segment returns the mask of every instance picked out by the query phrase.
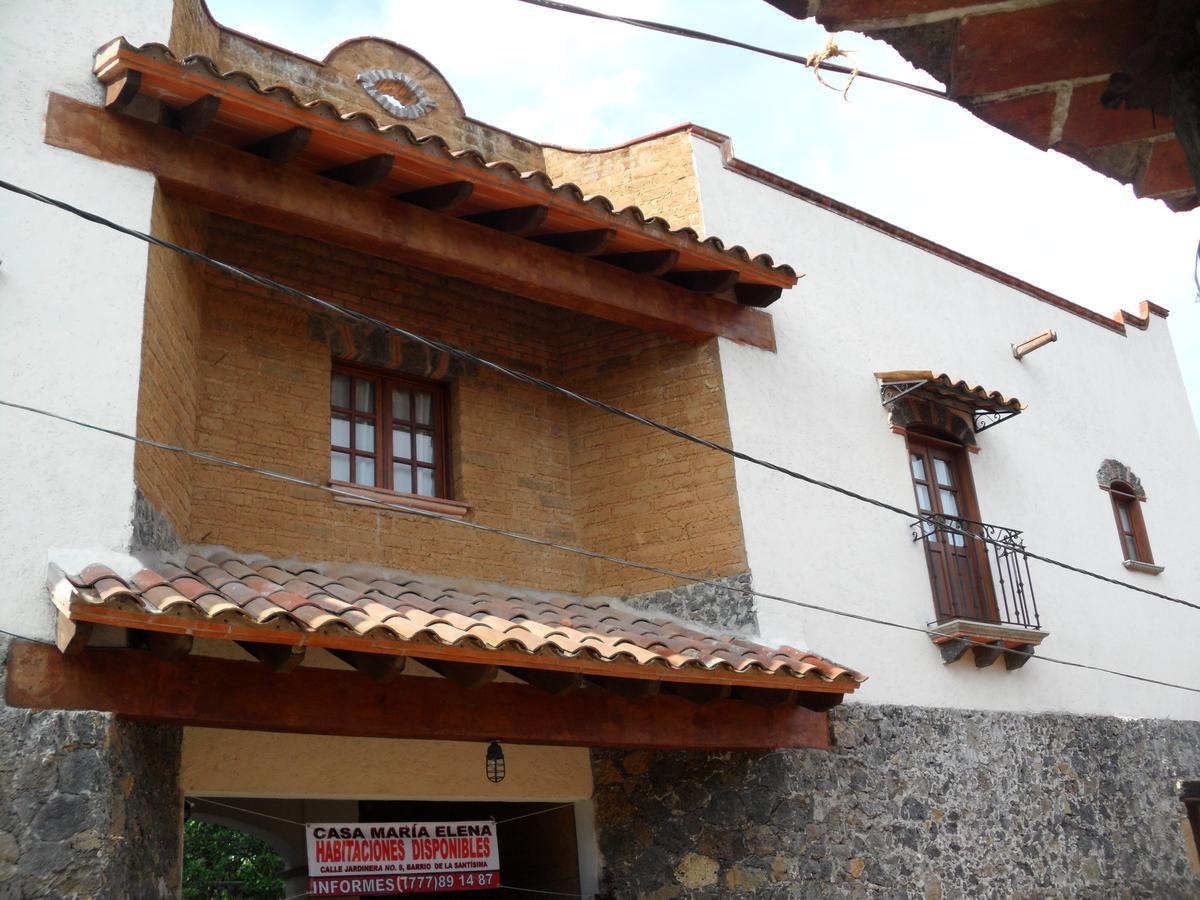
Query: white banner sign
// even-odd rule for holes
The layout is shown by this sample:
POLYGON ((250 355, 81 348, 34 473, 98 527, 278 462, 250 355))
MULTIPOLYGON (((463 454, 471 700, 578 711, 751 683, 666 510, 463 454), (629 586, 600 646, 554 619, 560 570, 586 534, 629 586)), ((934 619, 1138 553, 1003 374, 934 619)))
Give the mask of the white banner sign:
POLYGON ((306 824, 309 883, 309 895, 321 897, 490 889, 499 887, 499 855, 495 821, 306 824))

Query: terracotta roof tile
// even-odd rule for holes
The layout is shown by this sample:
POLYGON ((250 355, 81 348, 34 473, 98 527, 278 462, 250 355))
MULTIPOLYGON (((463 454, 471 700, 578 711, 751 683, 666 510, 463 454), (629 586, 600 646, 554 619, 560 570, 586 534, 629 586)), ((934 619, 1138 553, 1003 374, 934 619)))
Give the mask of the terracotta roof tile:
MULTIPOLYGON (((197 608, 205 613, 210 619, 230 612, 242 613, 241 605, 234 603, 214 592, 207 592, 197 596, 193 601, 194 606, 189 608, 197 608)), ((186 606, 181 603, 175 605, 186 606)))
POLYGON ((290 561, 246 561, 219 550, 207 556, 190 555, 184 569, 166 563, 142 570, 127 581, 105 566, 89 566, 66 577, 74 587, 69 606, 103 607, 228 620, 230 616, 262 626, 408 642, 420 642, 571 657, 586 655, 601 661, 631 661, 643 666, 765 675, 843 683, 848 691, 866 678, 810 652, 788 647, 770 648, 740 636, 717 636, 662 617, 650 618, 645 612, 627 609, 605 599, 524 594, 506 589, 500 593, 472 592, 413 577, 363 574, 332 577, 290 561))
POLYGON ((937 373, 927 370, 902 370, 875 373, 878 380, 883 383, 894 382, 921 381, 926 382, 922 390, 975 403, 982 408, 994 411, 1007 409, 1017 414, 1025 409, 1026 405, 1014 397, 1008 397, 997 391, 989 391, 981 386, 961 379, 956 379, 945 373, 937 373))
POLYGON ((163 582, 141 591, 141 600, 154 611, 164 612, 176 605, 184 605, 195 607, 195 603, 182 596, 169 584, 163 582))
POLYGON ((76 575, 68 575, 69 580, 77 587, 89 587, 95 584, 99 580, 106 577, 110 578, 117 577, 115 572, 105 566, 99 565, 89 565, 76 575))
POLYGON ((261 623, 280 618, 291 621, 289 613, 265 598, 257 598, 242 606, 243 611, 257 622, 261 623))
POLYGON ((175 70, 181 82, 206 84, 218 91, 239 93, 244 91, 279 102, 283 107, 314 114, 341 128, 390 139, 400 153, 407 147, 429 154, 445 165, 467 170, 463 174, 483 173, 496 177, 533 199, 540 195, 546 199, 565 203, 574 211, 600 223, 611 220, 651 236, 663 236, 683 241, 684 246, 749 264, 751 275, 757 270, 765 277, 782 277, 794 284, 796 271, 787 264, 777 264, 768 253, 752 254, 740 245, 728 245, 716 236, 703 237, 690 227, 675 228, 662 217, 648 216, 637 206, 619 208, 603 195, 589 195, 573 183, 556 184, 547 173, 539 170, 524 171, 506 160, 490 160, 474 149, 452 149, 445 139, 435 134, 416 135, 407 125, 396 123, 381 125, 372 115, 361 111, 344 113, 327 99, 302 100, 288 85, 261 85, 245 71, 224 71, 211 59, 200 54, 178 59, 167 46, 152 42, 135 47, 120 37, 98 50, 95 69, 101 80, 110 81, 126 68, 122 60, 137 69, 139 61, 153 63, 158 71, 175 70))

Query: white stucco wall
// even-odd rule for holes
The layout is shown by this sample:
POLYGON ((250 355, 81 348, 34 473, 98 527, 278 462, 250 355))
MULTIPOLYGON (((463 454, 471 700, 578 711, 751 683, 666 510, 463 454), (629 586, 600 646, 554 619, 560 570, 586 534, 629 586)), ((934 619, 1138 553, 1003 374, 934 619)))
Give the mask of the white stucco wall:
MULTIPOLYGON (((37 406, 130 432, 134 431, 147 255, 145 245, 8 192, 0 192, 0 398, 37 406)), ((171 14, 170 0, 114 0, 102 3, 43 0, 6 0, 0 13, 0 94, 6 112, 0 134, 0 178, 89 209, 143 231, 149 229, 154 177, 44 145, 43 135, 48 93, 54 91, 99 104, 103 93, 91 72, 94 50, 120 33, 137 42, 168 40, 171 14)), ((6 589, 0 596, 0 628, 26 635, 51 635, 52 619, 44 588, 48 549, 61 546, 125 549, 129 540, 133 494, 133 445, 0 407, 0 562, 6 589)))
MULTIPOLYGON (((1149 329, 1121 335, 886 235, 724 168, 718 146, 693 136, 705 229, 799 266, 807 275, 772 308, 778 340, 777 354, 720 342, 733 442, 738 448, 910 509, 915 506, 904 439, 890 431, 873 372, 932 368, 1026 401, 1025 413, 979 435, 980 453, 969 456, 983 521, 1022 529, 1030 550, 1200 603, 1200 554, 1196 553, 1200 508, 1200 447, 1165 321, 1152 315, 1149 329), (1157 577, 1124 570, 1108 495, 1097 488, 1095 470, 1110 456, 1131 466, 1150 497, 1142 507, 1156 562, 1167 568, 1157 577), (1018 362, 1009 347, 1048 328, 1058 331, 1059 341, 1018 362)), ((906 519, 740 462, 736 471, 750 565, 757 589, 918 626, 934 618, 923 548, 911 542, 906 519)), ((861 701, 977 708, 1200 718, 1200 696, 1033 660, 1019 671, 974 668, 971 656, 945 667, 928 637, 759 600, 762 633, 771 640, 795 641, 868 673, 872 679, 854 696, 861 701)), ((1039 653, 1200 687, 1199 612, 1034 562, 1031 576, 1047 637, 1039 653)))

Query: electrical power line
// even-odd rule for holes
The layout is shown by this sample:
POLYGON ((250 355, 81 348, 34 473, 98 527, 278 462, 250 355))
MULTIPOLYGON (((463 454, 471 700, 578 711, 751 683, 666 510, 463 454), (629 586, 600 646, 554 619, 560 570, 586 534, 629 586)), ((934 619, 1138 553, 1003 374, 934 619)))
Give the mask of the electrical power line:
POLYGON ((883 83, 907 89, 940 99, 947 99, 947 94, 943 91, 829 62, 817 54, 812 58, 750 44, 718 35, 663 23, 614 15, 551 0, 519 0, 525 3, 552 10, 598 19, 617 22, 649 30, 737 48, 817 69, 883 83))
MULTIPOLYGON (((183 455, 208 463, 232 468, 280 481, 366 502, 371 505, 518 540, 523 542, 676 579, 849 619, 903 630, 934 637, 945 637, 933 630, 732 585, 695 575, 534 536, 410 506, 398 501, 387 500, 348 489, 313 481, 229 459, 212 454, 137 436, 31 406, 0 399, 0 406, 23 411, 153 448, 183 455)), ((956 638, 974 646, 987 647, 1007 654, 1116 676, 1199 694, 1200 687, 1193 687, 1088 664, 1051 657, 1013 648, 994 648, 989 642, 965 638, 956 638)))
POLYGON ((44 639, 16 633, 4 629, 0 629, 0 634, 28 642, 41 644, 51 646, 55 646, 55 642, 44 639))
POLYGON ((213 805, 226 808, 243 814, 271 820, 303 828, 307 823, 236 805, 206 797, 191 797, 187 799, 193 804, 199 803, 213 805))
POLYGON ((413 332, 370 315, 328 301, 267 277, 259 275, 149 234, 132 229, 67 203, 0 180, 0 188, 65 211, 84 219, 173 252, 236 277, 290 296, 342 317, 361 322, 438 351, 476 364, 509 378, 567 397, 597 409, 806 483, 914 520, 913 524, 929 522, 942 530, 1008 550, 1017 550, 1026 557, 1110 584, 1200 611, 1200 604, 1145 588, 1036 553, 1002 540, 956 527, 943 520, 935 521, 926 515, 860 493, 698 436, 479 356, 457 346, 413 332))

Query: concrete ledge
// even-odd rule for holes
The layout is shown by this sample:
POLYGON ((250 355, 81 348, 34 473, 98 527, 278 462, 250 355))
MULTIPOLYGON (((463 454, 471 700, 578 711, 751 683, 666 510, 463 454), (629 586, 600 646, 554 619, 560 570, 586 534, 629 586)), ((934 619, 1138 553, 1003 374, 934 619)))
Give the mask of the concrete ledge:
MULTIPOLYGON (((930 630, 943 638, 965 637, 992 641, 999 640, 1016 645, 1039 645, 1050 633, 1046 631, 1018 626, 982 622, 960 618, 930 626, 930 630)), ((942 643, 940 637, 932 637, 935 643, 942 643)))
POLYGON ((1151 575, 1157 575, 1164 571, 1165 567, 1137 560, 1126 559, 1123 562, 1124 567, 1129 570, 1151 575))
POLYGON ((979 668, 987 668, 1003 656, 1006 669, 1015 670, 1020 668, 1027 662, 1036 647, 1048 636, 1048 632, 1019 626, 982 622, 966 619, 955 619, 931 626, 931 639, 940 651, 944 664, 951 664, 962 658, 968 650, 973 650, 974 664, 979 668), (1009 653, 1010 649, 1020 653, 1009 653))

